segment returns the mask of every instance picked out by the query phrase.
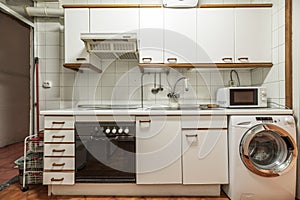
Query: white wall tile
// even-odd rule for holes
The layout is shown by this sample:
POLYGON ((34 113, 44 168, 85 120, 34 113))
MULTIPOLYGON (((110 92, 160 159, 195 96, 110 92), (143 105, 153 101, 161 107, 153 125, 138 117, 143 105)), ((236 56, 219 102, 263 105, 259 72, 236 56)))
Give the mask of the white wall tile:
POLYGON ((50 58, 48 59, 49 58, 45 59, 46 65, 46 72, 49 73, 60 73, 62 66, 60 64, 60 60, 56 58, 50 58))
POLYGON ((60 46, 46 46, 46 58, 54 58, 59 59, 60 57, 60 46))
POLYGON ((61 88, 59 87, 50 87, 52 88, 48 88, 44 89, 45 93, 46 93, 46 97, 47 101, 50 100, 59 100, 61 96, 60 97, 60 92, 61 88))
POLYGON ((285 44, 279 46, 278 58, 278 62, 280 63, 285 62, 285 44))
POLYGON ((281 45, 285 44, 285 27, 283 26, 284 27, 280 27, 278 30, 278 44, 281 45))
POLYGON ((46 32, 45 39, 46 37, 46 45, 49 46, 59 46, 60 44, 60 33, 58 32, 46 32))
POLYGON ((285 9, 283 8, 284 9, 280 9, 278 13, 278 26, 280 27, 285 25, 285 9))
POLYGON ((279 33, 278 28, 276 31, 275 29, 272 33, 272 48, 278 47, 279 42, 279 38, 277 37, 279 37, 279 33))

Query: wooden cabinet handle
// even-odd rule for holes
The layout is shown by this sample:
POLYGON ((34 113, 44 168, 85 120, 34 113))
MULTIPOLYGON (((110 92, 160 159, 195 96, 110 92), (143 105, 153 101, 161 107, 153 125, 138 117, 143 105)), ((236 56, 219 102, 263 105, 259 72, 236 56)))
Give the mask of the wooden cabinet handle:
POLYGON ((53 135, 52 138, 56 139, 60 139, 65 138, 65 135, 57 136, 58 135, 53 135))
POLYGON ((150 63, 152 60, 152 58, 148 58, 150 57, 146 58, 142 58, 142 61, 145 63, 150 63))
POLYGON ((239 57, 238 60, 242 62, 249 62, 249 58, 247 57, 239 57))
POLYGON ((55 178, 51 178, 51 181, 54 182, 59 182, 64 180, 64 178, 57 179, 55 178))
POLYGON ((63 149, 53 149, 52 152, 54 153, 65 152, 67 150, 63 149))
POLYGON ((233 58, 229 57, 225 57, 221 59, 223 60, 221 61, 226 62, 233 62, 233 58))
POLYGON ((139 123, 151 123, 151 120, 139 120, 139 123))
POLYGON ((62 125, 66 123, 63 121, 53 121, 52 124, 55 125, 62 125))
POLYGON ((80 57, 75 59, 78 61, 86 61, 86 58, 80 57))
POLYGON ((56 167, 65 166, 65 163, 53 163, 52 166, 56 167))
POLYGON ((170 63, 176 63, 177 62, 177 58, 169 58, 166 60, 170 63))

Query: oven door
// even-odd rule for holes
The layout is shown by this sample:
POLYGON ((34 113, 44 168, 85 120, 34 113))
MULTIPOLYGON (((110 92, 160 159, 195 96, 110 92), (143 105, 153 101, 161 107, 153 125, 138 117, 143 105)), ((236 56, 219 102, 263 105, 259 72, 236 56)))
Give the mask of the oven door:
POLYGON ((111 183, 120 182, 136 182, 135 167, 135 137, 129 136, 120 136, 112 137, 89 135, 76 135, 76 165, 75 182, 107 182, 111 183))

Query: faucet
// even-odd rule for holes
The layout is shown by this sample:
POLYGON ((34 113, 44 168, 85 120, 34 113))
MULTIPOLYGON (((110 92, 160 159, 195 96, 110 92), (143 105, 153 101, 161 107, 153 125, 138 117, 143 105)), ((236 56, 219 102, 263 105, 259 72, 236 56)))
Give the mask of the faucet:
POLYGON ((167 97, 176 101, 177 102, 180 97, 180 94, 178 93, 176 93, 176 87, 179 81, 183 80, 184 78, 185 87, 185 91, 186 91, 190 90, 188 88, 187 79, 186 77, 182 77, 178 79, 175 83, 173 87, 174 88, 172 88, 170 93, 168 93, 167 97))

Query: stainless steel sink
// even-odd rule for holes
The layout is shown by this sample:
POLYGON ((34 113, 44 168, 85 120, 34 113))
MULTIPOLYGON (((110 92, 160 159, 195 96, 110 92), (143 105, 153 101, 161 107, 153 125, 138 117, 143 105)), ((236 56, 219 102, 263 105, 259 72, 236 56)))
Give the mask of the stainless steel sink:
POLYGON ((202 109, 198 106, 176 106, 178 107, 170 106, 151 106, 145 109, 148 110, 199 110, 202 109))

